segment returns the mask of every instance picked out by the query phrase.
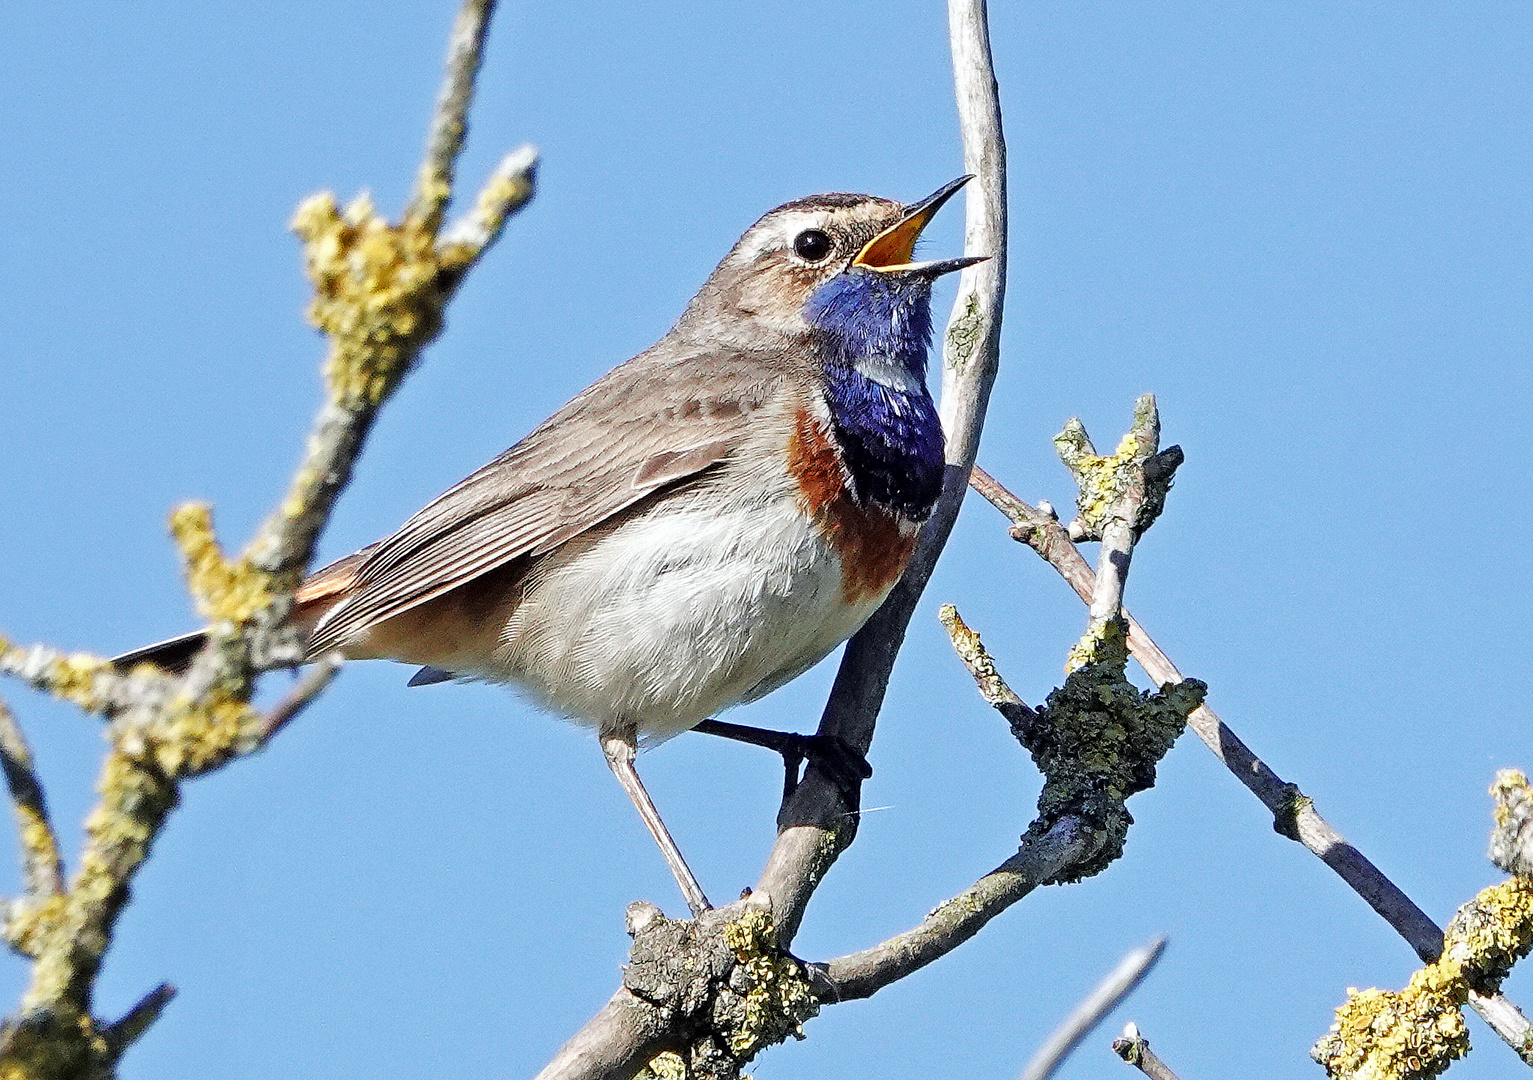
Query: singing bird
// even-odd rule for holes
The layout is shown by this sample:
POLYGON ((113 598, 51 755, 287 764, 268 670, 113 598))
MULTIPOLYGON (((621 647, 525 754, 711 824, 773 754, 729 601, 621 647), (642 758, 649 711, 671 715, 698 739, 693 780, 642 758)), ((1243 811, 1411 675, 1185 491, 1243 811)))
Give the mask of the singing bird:
MULTIPOLYGON (((926 383, 932 281, 985 256, 913 262, 914 242, 942 204, 971 178, 965 175, 911 206, 868 195, 828 193, 783 204, 748 228, 661 341, 596 381, 513 447, 430 503, 392 535, 311 575, 297 593, 293 619, 307 636, 310 659, 338 650, 348 659, 384 658, 424 666, 410 684, 470 678, 518 686, 552 712, 596 728, 606 759, 648 826, 695 914, 709 905, 634 770, 635 747, 693 728, 722 709, 761 697, 810 668, 865 623, 901 575, 943 485, 943 433, 926 383)), ((202 634, 190 634, 117 658, 182 668, 201 646, 202 634)))

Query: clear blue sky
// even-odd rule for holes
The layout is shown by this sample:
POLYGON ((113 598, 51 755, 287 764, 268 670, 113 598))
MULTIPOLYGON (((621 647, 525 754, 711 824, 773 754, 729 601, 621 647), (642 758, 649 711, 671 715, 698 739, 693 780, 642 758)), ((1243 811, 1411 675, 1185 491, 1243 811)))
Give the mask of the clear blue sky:
MULTIPOLYGON (((1130 605, 1241 734, 1439 921, 1497 875, 1484 858, 1493 770, 1530 761, 1528 457, 1533 13, 1526 5, 1029 3, 995 3, 993 32, 1012 158, 1013 257, 1003 367, 980 460, 1025 496, 1067 503, 1072 489, 1048 439, 1073 414, 1107 443, 1146 389, 1188 456, 1166 514, 1136 556, 1130 605)), ((0 399, 0 626, 7 636, 113 652, 193 625, 163 521, 180 499, 211 499, 229 541, 242 540, 278 495, 316 401, 321 344, 301 320, 306 291, 286 221, 299 199, 320 187, 401 205, 436 88, 451 1, 207 3, 0 6, 0 339, 7 390, 0 399)), ((360 664, 267 753, 193 785, 140 883, 102 980, 102 1011, 114 1014, 163 978, 183 993, 123 1068, 137 1078, 528 1076, 616 987, 628 901, 683 905, 590 738, 491 688, 405 689, 406 669, 360 664)), ((528 139, 544 150, 543 190, 459 296, 444 335, 385 416, 322 549, 333 557, 374 539, 663 331, 740 232, 769 206, 836 188, 913 199, 960 172, 942 6, 939 2, 505 4, 494 30, 464 175, 476 181, 503 150, 528 139)), ((1261 807, 1188 735, 1169 754, 1156 789, 1135 799, 1127 856, 1094 881, 1030 896, 956 954, 868 1002, 833 1008, 752 1070, 762 1080, 1012 1077, 1068 1005, 1129 947, 1168 932, 1169 953, 1126 1010, 1185 1077, 1318 1077, 1305 1055, 1349 985, 1400 986, 1415 963, 1409 949, 1311 855, 1274 834, 1261 807)), ((811 960, 850 951, 898 931, 1006 856, 1031 817, 1038 778, 947 651, 934 610, 956 601, 1030 701, 1053 687, 1084 610, 986 506, 972 501, 916 621, 878 733, 861 837, 820 892, 796 948, 811 960)), ((766 753, 684 735, 640 763, 705 886, 722 898, 754 880, 770 840, 780 771, 766 753)), ((4 686, 33 740, 72 852, 102 748, 94 721, 4 686)), ((827 664, 735 718, 808 729, 834 670, 827 664)), ((1509 1077, 1521 1066, 1472 1018, 1476 1051, 1454 1076, 1509 1077)), ((1097 1037, 1062 1076, 1128 1076, 1097 1037)), ((961 214, 945 212, 928 250, 957 254, 961 214)), ((25 968, 0 961, 0 992, 12 1002, 25 968)), ((1507 991, 1533 1006, 1533 977, 1519 973, 1507 991)))

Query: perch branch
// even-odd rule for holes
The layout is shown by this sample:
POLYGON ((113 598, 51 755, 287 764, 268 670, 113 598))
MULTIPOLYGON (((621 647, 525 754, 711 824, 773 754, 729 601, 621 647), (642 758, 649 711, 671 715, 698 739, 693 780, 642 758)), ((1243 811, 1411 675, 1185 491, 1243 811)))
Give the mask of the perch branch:
MULTIPOLYGON (((965 252, 990 258, 961 272, 954 309, 944 337, 940 415, 946 436, 946 467, 942 492, 904 576, 881 608, 848 643, 817 732, 841 741, 866 755, 892 668, 917 603, 956 520, 977 448, 998 363, 1006 267, 1006 154, 984 0, 948 0, 950 39, 965 170, 975 175, 966 197, 965 252)), ((779 835, 755 889, 770 896, 783 947, 790 945, 813 891, 838 856, 855 837, 857 807, 844 805, 836 782, 812 766, 778 813, 779 835)))
POLYGON ((1155 965, 1165 948, 1166 939, 1163 935, 1147 945, 1129 952, 1112 971, 1084 998, 1037 1052, 1022 1073, 1021 1080, 1048 1080, 1063 1062, 1104 1018, 1135 989, 1155 965))
POLYGON ((1135 1024, 1131 1022, 1125 1026, 1122 1036, 1111 1044, 1113 1051, 1126 1062, 1134 1066, 1153 1080, 1178 1080, 1177 1076, 1150 1048, 1148 1040, 1144 1039, 1135 1024))
MULTIPOLYGON (((1332 869, 1409 943, 1423 961, 1432 962, 1442 953, 1443 932, 1418 906, 1318 813, 1312 802, 1297 787, 1280 779, 1205 703, 1188 716, 1188 725, 1229 770, 1274 814, 1274 830, 1308 848, 1332 869)), ((1059 520, 1018 498, 977 465, 970 478, 971 485, 1011 521, 1010 535, 1029 546, 1053 566, 1083 600, 1090 603, 1095 591, 1095 575, 1059 520)), ((1519 1052, 1533 1041, 1533 1026, 1503 995, 1484 996, 1472 992, 1469 1002, 1503 1040, 1519 1052)), ((1126 610, 1129 650, 1153 681, 1162 686, 1182 680, 1180 671, 1126 610)))
POLYGON ((1153 783, 1154 766, 1183 728, 1188 711, 1202 699, 1203 686, 1191 680, 1171 686, 1157 696, 1145 699, 1122 677, 1127 658, 1120 615, 1121 593, 1135 542, 1162 506, 1172 470, 1148 471, 1157 457, 1159 423, 1152 397, 1145 395, 1136 405, 1134 424, 1116 456, 1096 458, 1078 420, 1065 429, 1072 446, 1060 448, 1080 483, 1080 505, 1092 528, 1105 529, 1111 541, 1103 545, 1101 564, 1121 567, 1104 589, 1100 614, 1094 609, 1085 634, 1070 653, 1074 671, 1041 711, 1030 710, 1011 692, 975 634, 949 605, 941 614, 957 651, 979 683, 982 695, 1011 719, 1014 733, 1046 775, 1037 818, 1029 828, 1016 855, 960 894, 938 906, 918 926, 869 949, 830 961, 821 968, 834 1000, 865 997, 955 949, 1006 908, 1043 883, 1073 880, 1098 872, 1120 853, 1129 820, 1123 800, 1153 783))
MULTIPOLYGON (((1006 168, 999 99, 990 52, 985 0, 949 0, 950 41, 966 172, 976 174, 966 198, 965 253, 991 256, 987 261, 965 269, 960 276, 957 300, 945 336, 940 414, 947 440, 943 491, 902 580, 862 630, 849 641, 817 732, 867 754, 888 679, 914 609, 957 517, 976 452, 998 363, 1006 262, 1006 168)), ((788 949, 816 886, 856 833, 857 807, 845 805, 839 784, 812 764, 778 813, 779 834, 753 892, 764 895, 774 919, 780 948, 788 949)), ((651 1058, 655 1043, 645 1035, 654 1021, 652 1013, 636 1007, 634 997, 621 989, 601 1012, 570 1039, 537 1080, 592 1080, 631 1076, 651 1058)))

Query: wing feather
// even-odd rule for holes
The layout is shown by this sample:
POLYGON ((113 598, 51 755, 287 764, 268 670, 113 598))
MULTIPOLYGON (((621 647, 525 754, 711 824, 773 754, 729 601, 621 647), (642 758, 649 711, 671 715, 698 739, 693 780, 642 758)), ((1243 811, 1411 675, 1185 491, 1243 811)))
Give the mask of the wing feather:
POLYGON ((678 358, 663 345, 608 373, 513 447, 429 504, 389 537, 372 547, 356 569, 350 597, 330 611, 315 629, 308 648, 315 654, 339 646, 366 628, 426 602, 520 557, 542 555, 660 490, 728 460, 743 442, 754 418, 779 389, 778 368, 770 360, 733 353, 693 353, 678 358))

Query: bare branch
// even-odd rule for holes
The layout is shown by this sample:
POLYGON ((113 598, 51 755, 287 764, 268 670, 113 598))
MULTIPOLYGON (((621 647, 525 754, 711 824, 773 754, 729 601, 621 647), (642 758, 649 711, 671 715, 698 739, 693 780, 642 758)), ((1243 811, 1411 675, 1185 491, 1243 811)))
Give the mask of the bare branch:
POLYGON ((472 101, 475 80, 481 64, 490 19, 495 7, 495 0, 464 0, 451 32, 445 74, 430 129, 426 150, 406 217, 433 234, 439 229, 451 194, 456 163, 466 139, 468 111, 472 101))
POLYGON ((437 246, 444 251, 455 248, 470 252, 475 259, 494 244, 507 220, 529 202, 534 192, 538 153, 529 143, 504 156, 477 197, 474 207, 442 233, 437 246))
POLYGON ((20 728, 8 707, 0 701, 0 762, 14 807, 18 825, 24 883, 28 899, 34 902, 57 896, 64 888, 64 873, 57 837, 47 810, 44 793, 35 773, 31 752, 20 728))
POLYGON ((1177 1076, 1152 1052, 1148 1041, 1142 1037, 1134 1022, 1126 1025, 1122 1036, 1112 1043, 1112 1049, 1126 1062, 1136 1067, 1153 1080, 1178 1080, 1177 1076))
POLYGON ((822 971, 831 990, 820 995, 831 1002, 865 998, 938 959, 978 933, 992 919, 1040 885, 1055 879, 1066 869, 1089 858, 1100 845, 1100 834, 1077 818, 1066 815, 1040 836, 1027 836, 1017 853, 963 892, 939 905, 917 926, 872 947, 813 966, 822 971))
MULTIPOLYGON (((1320 816, 1309 797, 1276 775, 1205 703, 1189 715, 1188 724, 1215 755, 1273 813, 1275 830, 1309 849, 1331 868, 1408 942, 1423 961, 1431 962, 1441 955, 1443 932, 1410 898, 1320 816)), ((1060 573, 1084 602, 1091 603, 1095 589, 1095 575, 1058 520, 1021 500, 976 465, 970 484, 1011 521, 1011 536, 1033 548, 1060 573)), ((1488 997, 1471 991, 1470 1004, 1503 1040, 1519 1052, 1533 1041, 1533 1025, 1500 993, 1488 997)), ((1128 627, 1128 648, 1152 680, 1162 686, 1182 680, 1181 673, 1127 610, 1123 611, 1128 627)))
POLYGON ((252 733, 256 747, 263 746, 310 705, 331 684, 345 663, 343 655, 336 651, 322 656, 284 698, 263 717, 252 733))
POLYGON ((1139 985, 1156 963, 1164 950, 1167 940, 1163 935, 1147 945, 1131 951, 1118 964, 1077 1006, 1061 1025, 1055 1030, 1023 1071, 1021 1080, 1047 1080, 1097 1025, 1139 985))
MULTIPOLYGON (((984 0, 949 0, 949 21, 956 94, 966 170, 976 176, 966 199, 965 253, 991 257, 961 272, 956 303, 945 336, 940 414, 946 438, 947 466, 943 490, 906 573, 884 604, 848 643, 817 733, 840 740, 864 754, 868 751, 891 670, 917 603, 956 520, 976 451, 997 369, 1006 271, 1006 155, 984 0)), ((784 948, 790 944, 817 883, 856 834, 856 808, 843 805, 838 785, 812 766, 778 814, 779 836, 755 889, 769 894, 784 948)))
POLYGON ((143 997, 118 1021, 108 1026, 104 1032, 110 1058, 117 1059, 151 1027, 176 994, 178 989, 168 983, 162 983, 143 997))

